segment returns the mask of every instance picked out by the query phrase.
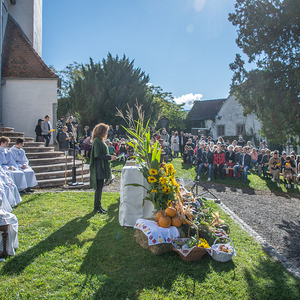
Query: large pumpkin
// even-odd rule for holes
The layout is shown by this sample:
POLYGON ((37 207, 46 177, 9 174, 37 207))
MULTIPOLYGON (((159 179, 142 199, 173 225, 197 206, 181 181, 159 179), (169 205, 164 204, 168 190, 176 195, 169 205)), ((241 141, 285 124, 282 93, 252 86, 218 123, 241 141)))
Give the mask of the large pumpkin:
POLYGON ((158 222, 160 218, 161 217, 165 215, 164 211, 162 209, 160 210, 156 213, 156 221, 158 222))
POLYGON ((167 207, 169 208, 166 208, 165 212, 167 216, 171 217, 171 218, 175 217, 176 213, 177 212, 175 208, 171 207, 167 207))
POLYGON ((172 218, 171 223, 172 226, 179 227, 182 225, 182 222, 180 218, 178 217, 180 216, 176 216, 172 218))
POLYGON ((159 226, 164 227, 162 228, 167 228, 171 226, 171 218, 169 216, 165 215, 161 217, 160 217, 158 222, 159 226))

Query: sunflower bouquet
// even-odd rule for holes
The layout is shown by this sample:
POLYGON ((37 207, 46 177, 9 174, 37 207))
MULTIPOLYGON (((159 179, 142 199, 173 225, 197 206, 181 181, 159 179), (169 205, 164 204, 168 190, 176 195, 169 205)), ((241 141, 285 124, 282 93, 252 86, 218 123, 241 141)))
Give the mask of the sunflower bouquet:
POLYGON ((160 163, 158 168, 153 168, 152 165, 150 169, 146 168, 143 168, 143 174, 149 183, 149 187, 148 191, 149 195, 145 200, 150 200, 153 204, 155 209, 161 209, 159 208, 165 209, 170 206, 172 202, 176 201, 175 195, 179 190, 179 185, 175 178, 176 169, 175 171, 172 164, 168 164, 162 165, 160 163))

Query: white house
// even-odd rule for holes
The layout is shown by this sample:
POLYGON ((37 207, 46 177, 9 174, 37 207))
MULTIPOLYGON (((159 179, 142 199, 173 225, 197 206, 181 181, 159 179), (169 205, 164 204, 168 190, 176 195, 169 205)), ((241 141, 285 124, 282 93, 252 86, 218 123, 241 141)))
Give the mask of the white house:
POLYGON ((238 138, 239 134, 242 134, 247 140, 251 140, 254 145, 258 146, 258 143, 261 139, 259 132, 261 128, 261 124, 254 115, 243 116, 243 107, 239 104, 234 96, 230 96, 226 99, 208 100, 195 101, 194 105, 188 114, 187 118, 192 129, 193 128, 200 128, 207 135, 211 135, 215 140, 220 136, 231 141, 238 138))
POLYGON ((51 71, 41 58, 42 52, 42 0, 1 0, 1 15, 2 19, 1 38, 1 92, 0 107, 1 111, 0 115, 3 126, 10 127, 14 127, 16 132, 24 132, 26 136, 35 137, 35 129, 38 119, 43 119, 45 115, 49 114, 54 128, 56 122, 57 88, 59 81, 58 76, 51 71))

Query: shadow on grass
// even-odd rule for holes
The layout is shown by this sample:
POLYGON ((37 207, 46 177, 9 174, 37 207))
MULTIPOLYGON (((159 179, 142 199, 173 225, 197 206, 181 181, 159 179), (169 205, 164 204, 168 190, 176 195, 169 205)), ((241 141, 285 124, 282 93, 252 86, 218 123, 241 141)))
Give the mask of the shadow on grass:
MULTIPOLYGON (((160 255, 155 255, 148 251, 143 249, 140 245, 136 243, 133 237, 134 229, 130 228, 125 229, 119 225, 118 218, 118 205, 114 204, 108 207, 108 212, 111 221, 105 226, 99 230, 80 268, 80 272, 86 274, 85 282, 81 283, 83 292, 85 287, 90 285, 95 279, 100 277, 102 284, 93 296, 94 299, 138 299, 140 294, 143 290, 162 289, 169 291, 174 287, 174 283, 180 276, 187 285, 187 280, 193 280, 195 288, 196 283, 203 282, 211 272, 230 272, 236 267, 232 261, 225 264, 221 264, 211 259, 207 253, 200 262, 183 262, 175 252, 171 252, 160 255)), ((189 286, 190 293, 193 294, 193 287, 189 286)))
POLYGON ((72 245, 76 244, 82 247, 82 243, 78 240, 77 236, 84 232, 89 225, 89 220, 95 213, 93 212, 88 214, 83 217, 78 217, 67 223, 44 240, 37 244, 33 247, 22 253, 11 258, 3 267, 0 274, 18 274, 22 273, 25 268, 30 265, 33 261, 44 253, 51 251, 58 247, 65 245, 72 245))
POLYGON ((260 260, 259 263, 254 270, 250 272, 247 268, 244 271, 245 278, 248 284, 248 289, 249 299, 299 299, 300 289, 300 283, 298 282, 294 285, 292 290, 289 281, 289 273, 283 273, 280 264, 271 262, 268 258, 267 260, 260 260), (267 281, 267 283, 263 284, 260 279, 263 281, 267 281))

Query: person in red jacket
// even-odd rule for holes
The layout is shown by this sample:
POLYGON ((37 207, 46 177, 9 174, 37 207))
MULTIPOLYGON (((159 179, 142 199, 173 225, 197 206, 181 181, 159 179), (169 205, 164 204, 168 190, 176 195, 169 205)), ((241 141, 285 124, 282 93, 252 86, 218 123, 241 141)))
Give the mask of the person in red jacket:
POLYGON ((225 155, 224 150, 223 152, 219 146, 214 154, 214 177, 216 180, 217 174, 218 171, 221 178, 221 179, 225 179, 223 177, 223 169, 225 162, 225 155))

